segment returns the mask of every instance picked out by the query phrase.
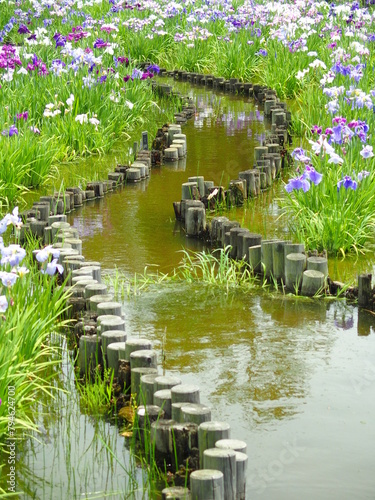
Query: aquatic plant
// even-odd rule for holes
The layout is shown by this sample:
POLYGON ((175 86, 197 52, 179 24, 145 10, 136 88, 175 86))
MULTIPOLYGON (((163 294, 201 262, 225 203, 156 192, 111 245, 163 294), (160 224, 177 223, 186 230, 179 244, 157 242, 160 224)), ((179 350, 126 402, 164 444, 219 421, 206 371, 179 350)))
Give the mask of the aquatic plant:
MULTIPOLYGON (((38 264, 31 255, 32 246, 27 251, 16 243, 5 244, 0 236, 1 266, 0 277, 1 281, 0 300, 0 334, 2 347, 0 351, 0 393, 2 402, 0 406, 0 452, 6 452, 6 438, 12 438, 15 442, 23 438, 23 433, 38 429, 31 411, 39 392, 53 393, 55 389, 51 381, 57 366, 60 362, 60 349, 57 341, 58 333, 65 325, 64 314, 66 307, 66 300, 69 295, 62 287, 58 287, 52 272, 47 251, 40 261, 45 271, 42 274, 38 264), (8 424, 11 410, 14 417, 10 436, 8 424)), ((7 228, 15 226, 15 232, 20 225, 17 207, 11 214, 7 214, 0 222, 0 233, 5 235, 7 228)), ((51 267, 56 267, 55 262, 51 267)))
POLYGON ((234 287, 245 287, 250 288, 254 286, 254 279, 249 268, 243 265, 243 262, 234 260, 230 257, 230 246, 215 250, 211 253, 207 252, 189 252, 185 250, 182 251, 183 257, 181 263, 175 271, 175 276, 189 283, 198 282, 224 288, 228 290, 234 287))
POLYGON ((327 127, 324 132, 321 126, 315 125, 311 128, 318 140, 309 140, 314 155, 310 158, 309 153, 297 147, 292 154, 298 165, 297 170, 304 168, 302 175, 290 179, 285 188, 288 194, 282 202, 291 231, 309 248, 326 249, 332 254, 365 251, 374 236, 375 218, 374 214, 375 204, 374 165, 372 147, 367 144, 369 137, 369 127, 366 121, 357 119, 349 121, 345 118, 336 116, 332 120, 331 127, 327 127))
POLYGON ((77 383, 77 387, 80 398, 81 407, 84 412, 93 415, 109 414, 112 409, 115 409, 115 400, 113 390, 114 372, 104 366, 97 366, 93 375, 88 373, 82 382, 78 381, 77 383))

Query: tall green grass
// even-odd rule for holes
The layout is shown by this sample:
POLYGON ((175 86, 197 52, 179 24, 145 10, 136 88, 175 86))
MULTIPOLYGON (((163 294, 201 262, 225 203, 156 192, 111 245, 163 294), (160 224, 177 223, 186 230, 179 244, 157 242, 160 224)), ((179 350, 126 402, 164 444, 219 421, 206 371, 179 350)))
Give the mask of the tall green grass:
POLYGON ((8 434, 9 410, 7 395, 9 387, 15 388, 15 439, 20 440, 26 435, 33 431, 38 431, 32 410, 39 393, 43 392, 53 397, 54 390, 52 380, 60 361, 60 349, 57 335, 66 323, 64 316, 67 294, 64 289, 56 286, 56 280, 47 275, 42 275, 29 258, 27 263, 30 270, 25 276, 19 278, 13 286, 7 293, 9 306, 5 313, 0 314, 0 337, 1 341, 0 358, 0 393, 2 401, 0 408, 0 453, 5 453, 8 434))

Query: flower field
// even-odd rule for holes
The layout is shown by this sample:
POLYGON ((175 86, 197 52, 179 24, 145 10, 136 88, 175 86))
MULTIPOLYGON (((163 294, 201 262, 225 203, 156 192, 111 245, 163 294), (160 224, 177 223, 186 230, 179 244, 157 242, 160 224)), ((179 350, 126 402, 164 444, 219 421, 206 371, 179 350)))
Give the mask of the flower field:
POLYGON ((300 178, 307 178, 303 168, 313 168, 323 176, 319 184, 308 190, 308 183, 289 182, 285 209, 296 235, 310 247, 326 248, 332 253, 363 250, 372 236, 374 224, 373 126, 375 85, 374 80, 374 15, 371 4, 364 7, 358 3, 296 2, 231 2, 222 0, 187 2, 100 0, 32 0, 0 2, 0 97, 1 103, 0 198, 4 207, 13 205, 26 189, 40 185, 53 174, 59 163, 81 155, 108 152, 121 135, 129 133, 155 103, 149 83, 159 66, 210 73, 228 78, 237 77, 274 88, 280 97, 296 99, 298 109, 293 114, 295 141, 308 146, 306 151, 298 150, 296 157, 300 178), (137 65, 143 60, 154 63, 142 72, 137 65))
POLYGON ((326 250, 333 256, 369 251, 373 248, 375 223, 375 162, 374 158, 375 66, 375 0, 365 3, 333 3, 302 0, 273 2, 246 0, 0 0, 0 304, 0 438, 7 433, 5 388, 12 385, 16 389, 18 414, 16 428, 20 435, 36 429, 32 414, 35 400, 40 391, 48 393, 53 389, 52 376, 60 359, 60 350, 51 341, 51 333, 64 326, 65 292, 57 287, 56 275, 61 269, 50 247, 39 251, 35 259, 17 244, 18 210, 12 207, 22 204, 24 194, 31 189, 40 187, 56 175, 60 165, 84 156, 110 153, 118 140, 131 140, 133 131, 146 124, 149 112, 163 107, 160 97, 153 95, 151 83, 161 67, 198 72, 261 84, 276 90, 278 97, 287 101, 292 111, 293 156, 296 169, 285 183, 285 195, 280 203, 293 235, 309 249, 326 250), (10 237, 8 226, 16 226, 10 237))

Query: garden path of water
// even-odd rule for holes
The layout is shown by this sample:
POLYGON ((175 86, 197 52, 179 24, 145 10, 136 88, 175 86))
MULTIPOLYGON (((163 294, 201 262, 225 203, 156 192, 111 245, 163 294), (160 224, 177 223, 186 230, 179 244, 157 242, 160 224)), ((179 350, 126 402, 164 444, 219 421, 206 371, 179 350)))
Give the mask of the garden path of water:
MULTIPOLYGON (((375 338, 372 316, 342 301, 305 300, 257 290, 252 293, 222 290, 201 285, 168 284, 155 286, 123 302, 128 335, 142 335, 151 339, 166 373, 179 375, 185 383, 196 383, 201 388, 201 401, 212 407, 212 419, 229 422, 233 437, 246 441, 248 450, 248 498, 274 500, 370 499, 374 496, 375 380, 375 338)), ((182 183, 191 175, 204 175, 206 179, 224 184, 241 170, 251 167, 256 136, 264 133, 264 123, 253 105, 233 96, 215 95, 205 89, 186 87, 180 84, 179 88, 193 96, 198 108, 196 117, 185 126, 183 132, 187 134, 188 152, 185 171, 182 165, 154 168, 148 181, 125 188, 71 215, 70 222, 78 228, 83 240, 83 253, 87 259, 100 261, 104 270, 113 270, 114 266, 127 273, 141 272, 146 265, 158 265, 162 272, 171 271, 181 259, 180 249, 197 246, 182 235, 174 220, 172 202, 179 200, 182 183)), ((123 492, 138 488, 133 498, 142 498, 142 471, 137 469, 133 484, 121 465, 133 468, 123 437, 119 436, 117 428, 102 420, 82 414, 73 389, 73 397, 64 396, 52 406, 50 417, 41 423, 41 443, 23 455, 24 466, 18 473, 31 493, 24 498, 106 498, 130 498, 123 492), (104 442, 109 442, 114 455, 105 447, 104 442)), ((281 182, 253 204, 262 210, 241 209, 231 211, 230 216, 258 231, 280 236, 285 232, 276 219, 279 211, 273 197, 282 194, 281 182)), ((64 384, 73 378, 66 358, 64 384)))

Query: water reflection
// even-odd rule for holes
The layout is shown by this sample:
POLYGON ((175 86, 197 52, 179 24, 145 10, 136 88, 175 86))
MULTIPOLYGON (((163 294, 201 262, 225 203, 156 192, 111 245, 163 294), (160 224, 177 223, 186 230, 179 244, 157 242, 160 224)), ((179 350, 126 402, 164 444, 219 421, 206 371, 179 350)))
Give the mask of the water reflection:
POLYGON ((192 92, 191 87, 182 85, 181 93, 190 93, 197 107, 197 115, 184 126, 183 131, 187 136, 188 156, 175 163, 171 163, 152 169, 152 174, 148 180, 126 186, 123 190, 109 194, 93 208, 87 209, 83 207, 69 217, 69 221, 84 234, 83 253, 101 262, 103 267, 112 268, 116 265, 128 272, 142 272, 145 266, 149 264, 158 265, 163 272, 171 271, 180 261, 180 248, 199 248, 199 244, 187 240, 184 233, 177 234, 173 229, 174 225, 173 201, 179 201, 182 183, 190 176, 201 175, 217 184, 227 185, 231 179, 237 178, 238 172, 253 166, 253 148, 257 144, 252 136, 264 133, 264 126, 253 104, 233 95, 218 96, 204 89, 192 92), (251 126, 251 135, 247 130, 251 126))

